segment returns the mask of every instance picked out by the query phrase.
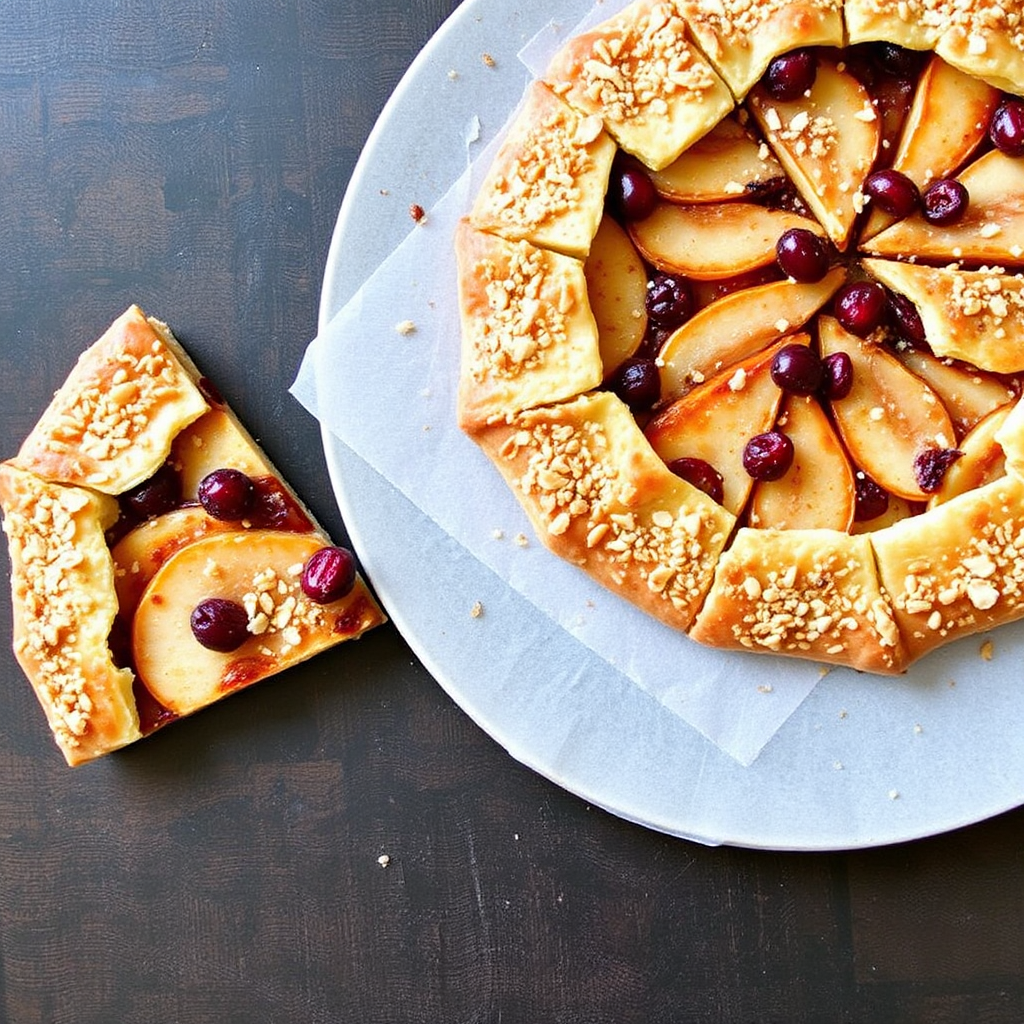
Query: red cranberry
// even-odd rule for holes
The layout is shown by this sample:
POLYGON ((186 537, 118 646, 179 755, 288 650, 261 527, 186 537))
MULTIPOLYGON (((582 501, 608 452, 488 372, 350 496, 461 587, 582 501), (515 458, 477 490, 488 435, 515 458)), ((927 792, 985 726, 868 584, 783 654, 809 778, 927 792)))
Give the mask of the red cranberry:
POLYGON ((810 395, 818 390, 822 377, 822 363, 817 353, 805 345, 794 343, 781 347, 773 358, 770 370, 772 379, 777 386, 783 390, 798 395, 810 395))
POLYGON ((888 509, 890 497, 889 493, 863 472, 859 471, 855 475, 855 521, 861 522, 873 520, 884 514, 888 509))
POLYGON ((908 298, 902 294, 890 291, 887 295, 888 313, 889 321, 900 337, 916 347, 922 348, 927 347, 927 343, 924 325, 916 305, 908 298))
POLYGON ((306 562, 301 577, 301 587, 304 593, 309 599, 318 604, 327 604, 340 599, 350 593, 356 581, 356 566, 354 557, 349 550, 339 547, 325 547, 314 553, 306 562))
POLYGON ((224 468, 212 471, 200 483, 198 489, 199 502, 208 514, 219 520, 235 521, 243 519, 252 508, 254 503, 255 490, 253 482, 246 474, 236 469, 224 468))
POLYGON ((648 175, 638 164, 631 162, 624 162, 616 165, 611 176, 608 199, 613 209, 621 219, 629 221, 640 221, 651 215, 658 204, 659 198, 656 188, 648 175))
POLYGON ((907 175, 893 169, 882 169, 869 174, 864 183, 863 190, 866 195, 870 196, 876 206, 887 214, 902 219, 917 210, 920 204, 920 194, 917 186, 907 175))
POLYGON ((194 608, 190 618, 191 629, 197 641, 206 648, 222 653, 228 653, 235 650, 243 644, 248 637, 248 617, 244 608, 236 602, 222 598, 207 598, 194 608))
POLYGON ((763 81, 765 89, 770 97, 779 102, 785 102, 797 99, 813 86, 816 77, 817 59, 811 50, 802 49, 792 51, 774 58, 768 66, 763 81))
POLYGON ((876 282, 858 281, 843 286, 834 298, 834 312, 839 323, 848 331, 860 337, 865 337, 882 324, 887 308, 887 294, 884 288, 876 282))
POLYGON ((160 515, 173 510, 181 504, 181 484, 179 476, 172 466, 165 463, 152 477, 121 495, 120 502, 124 509, 139 519, 146 519, 160 515))
POLYGON ((1024 156, 1024 100, 1008 98, 1002 102, 995 112, 990 123, 989 136, 994 146, 1006 155, 1013 157, 1024 156))
POLYGON ((770 431, 755 436, 748 441, 743 451, 742 460, 744 469, 753 479, 761 481, 774 481, 784 476, 792 464, 794 456, 794 447, 790 438, 784 433, 777 431, 770 431))
POLYGON ((721 504, 724 498, 724 484, 722 475, 703 459, 686 457, 681 457, 668 463, 669 470, 705 493, 714 501, 721 504))
POLYGON ((915 457, 914 464, 915 479, 923 492, 931 494, 937 491, 940 487, 946 472, 950 466, 962 456, 963 452, 957 449, 945 448, 926 448, 915 457))
POLYGON ((781 235, 776 246, 776 257, 779 268, 789 277, 801 283, 812 283, 822 280, 829 268, 829 253, 827 244, 823 238, 808 229, 800 228, 790 228, 781 235))
POLYGON ((653 278, 646 293, 645 304, 648 316, 657 326, 672 330, 676 329, 689 319, 693 312, 694 303, 692 290, 688 281, 684 278, 658 273, 653 278))
POLYGON ((660 396, 660 377, 655 360, 633 357, 624 361, 613 374, 609 384, 610 388, 632 411, 637 412, 649 409, 657 402, 660 396))
POLYGON ((820 391, 823 398, 830 401, 840 400, 848 396, 853 387, 854 377, 854 370, 852 360, 846 352, 839 351, 831 354, 822 361, 822 375, 820 391))
POLYGON ((966 212, 969 204, 969 194, 967 188, 960 182, 954 179, 940 179, 932 184, 924 193, 922 197, 923 215, 929 222, 940 226, 954 223, 960 220, 966 212))

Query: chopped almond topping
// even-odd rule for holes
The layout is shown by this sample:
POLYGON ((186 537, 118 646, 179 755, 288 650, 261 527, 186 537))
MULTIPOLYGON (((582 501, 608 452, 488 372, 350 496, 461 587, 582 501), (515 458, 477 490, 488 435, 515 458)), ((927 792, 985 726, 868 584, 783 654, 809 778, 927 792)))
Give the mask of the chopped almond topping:
POLYGON ((600 550, 621 566, 620 581, 637 572, 651 590, 683 611, 700 598, 715 561, 713 554, 721 539, 703 504, 655 510, 647 517, 623 509, 634 498, 635 486, 616 472, 609 455, 610 443, 602 425, 591 421, 579 426, 565 423, 542 423, 529 430, 518 430, 508 441, 501 455, 510 460, 527 451, 527 466, 516 482, 519 489, 534 498, 547 519, 549 532, 556 536, 564 533, 581 519, 589 550, 600 550))
POLYGON ((658 119, 667 113, 669 100, 682 93, 701 95, 718 82, 713 72, 687 41, 684 24, 670 4, 660 3, 635 24, 623 22, 621 34, 597 38, 591 57, 582 65, 581 74, 584 92, 591 101, 599 105, 608 120, 619 123, 643 121, 650 115, 658 119))
POLYGON ((561 309, 540 300, 548 270, 549 255, 522 242, 514 245, 508 267, 503 267, 491 260, 480 260, 475 269, 485 286, 491 312, 483 327, 472 372, 479 378, 488 375, 514 377, 541 364, 545 349, 567 341, 566 315, 571 312, 573 303, 567 294, 561 309))

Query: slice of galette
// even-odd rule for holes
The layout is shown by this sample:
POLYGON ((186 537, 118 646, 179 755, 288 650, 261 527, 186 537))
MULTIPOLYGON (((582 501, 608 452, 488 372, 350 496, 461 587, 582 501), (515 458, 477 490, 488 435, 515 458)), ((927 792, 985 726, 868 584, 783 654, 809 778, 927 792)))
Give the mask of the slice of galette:
POLYGON ((479 213, 515 181, 507 148, 457 240, 463 340, 459 411, 461 425, 496 463, 548 547, 641 608, 710 646, 805 658, 880 674, 897 674, 934 647, 1024 616, 1021 558, 1024 485, 1024 17, 1018 6, 975 0, 637 0, 612 18, 566 43, 542 78, 563 106, 548 131, 533 90, 512 139, 530 122, 530 153, 575 153, 606 134, 619 152, 602 151, 603 189, 593 164, 578 176, 579 207, 542 236, 523 218, 484 220, 479 213), (565 133, 568 108, 587 129, 565 133))
POLYGON ((0 465, 0 499, 11 558, 15 653, 44 710, 56 742, 70 765, 81 764, 131 743, 174 720, 385 621, 382 613, 358 574, 352 553, 334 544, 167 329, 133 305, 84 353, 16 455, 0 465))

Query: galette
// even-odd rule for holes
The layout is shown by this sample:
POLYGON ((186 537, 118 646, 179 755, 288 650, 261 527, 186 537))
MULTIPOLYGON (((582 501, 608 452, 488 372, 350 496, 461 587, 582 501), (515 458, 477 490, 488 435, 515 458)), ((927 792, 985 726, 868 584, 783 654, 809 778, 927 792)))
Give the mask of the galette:
POLYGON ((894 674, 939 645, 1024 617, 1024 14, 1019 6, 981 0, 639 0, 564 44, 525 96, 455 237, 462 330, 458 422, 492 460, 550 549, 648 613, 706 644, 894 674))
POLYGON ((14 652, 42 706, 56 742, 70 766, 81 764, 131 743, 177 719, 378 625, 385 618, 358 572, 352 551, 335 545, 208 380, 204 378, 165 325, 133 305, 83 354, 15 456, 0 465, 0 500, 11 559, 14 652))

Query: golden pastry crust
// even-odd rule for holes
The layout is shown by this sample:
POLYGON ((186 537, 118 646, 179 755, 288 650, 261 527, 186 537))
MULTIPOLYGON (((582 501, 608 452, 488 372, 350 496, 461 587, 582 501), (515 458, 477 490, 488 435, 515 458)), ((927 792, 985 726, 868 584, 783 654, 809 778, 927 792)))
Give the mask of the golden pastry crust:
POLYGON ((572 38, 552 60, 545 77, 549 85, 572 106, 588 115, 600 115, 607 130, 623 150, 635 155, 654 170, 667 166, 688 146, 711 130, 735 105, 728 87, 691 41, 673 4, 662 0, 636 0, 621 13, 592 30, 572 38))
POLYGON ((845 0, 844 15, 850 43, 883 40, 893 42, 910 49, 933 50, 954 66, 1003 90, 1024 94, 1024 14, 1017 5, 993 0, 845 0))
POLYGON ((528 92, 524 106, 495 158, 474 204, 471 219, 476 228, 494 233, 513 241, 524 239, 538 247, 556 250, 578 259, 585 259, 603 215, 605 191, 616 148, 598 115, 582 116, 557 97, 544 83, 534 81, 528 92))
POLYGON ((975 490, 958 496, 922 515, 903 520, 871 535, 882 582, 891 597, 893 609, 911 661, 952 640, 1015 620, 1024 615, 1024 482, 1014 474, 975 490))
POLYGON ((9 463, 0 464, 0 498, 11 559, 14 618, 14 652, 44 710, 56 741, 69 765, 77 765, 140 739, 139 721, 132 692, 133 672, 114 666, 107 641, 117 612, 113 565, 103 532, 118 518, 116 501, 90 490, 50 483, 9 463))
POLYGON ((51 731, 68 764, 79 765, 131 743, 171 720, 385 621, 360 577, 344 599, 322 607, 318 619, 292 592, 309 554, 331 544, 326 534, 227 407, 211 394, 204 399, 199 372, 165 326, 133 306, 83 355, 16 457, 0 465, 0 500, 11 558, 15 653, 46 714, 51 731), (204 688, 199 659, 176 636, 174 644, 146 643, 122 650, 144 599, 160 604, 188 634, 192 610, 226 583, 215 557, 230 536, 241 536, 249 574, 263 569, 261 549, 272 547, 290 557, 279 569, 274 612, 285 644, 268 642, 255 609, 238 656, 246 666, 204 688), (258 500, 251 519, 228 523, 211 517, 195 500, 200 480, 211 470, 235 468, 249 475, 258 500), (178 474, 184 503, 134 526, 115 544, 124 512, 116 495, 151 478, 166 465, 178 474), (170 698, 154 706, 154 678, 178 664, 196 698, 190 703, 170 698), (177 559, 188 564, 176 587, 150 594, 152 580, 177 559))
POLYGON ((582 262, 536 247, 525 241, 511 242, 474 229, 466 220, 459 225, 455 243, 459 269, 463 372, 459 392, 459 421, 470 432, 508 414, 576 395, 598 386, 603 376, 596 323, 590 309, 582 262))
POLYGON ((610 393, 596 393, 565 404, 529 411, 486 430, 476 438, 501 471, 533 523, 536 533, 551 550, 584 569, 593 578, 655 617, 679 629, 687 629, 699 607, 735 520, 725 509, 670 472, 649 447, 628 409, 610 393))
POLYGON ((138 306, 132 306, 84 353, 20 449, 13 463, 46 479, 89 488, 113 495, 121 494, 151 476, 166 459, 175 435, 209 408, 198 388, 138 306))
POLYGON ((790 655, 881 674, 902 673, 908 661, 887 594, 880 587, 869 539, 829 530, 762 530, 742 528, 719 562, 713 586, 689 635, 695 640, 718 648, 790 655))
POLYGON ((737 99, 742 100, 763 74, 774 57, 794 49, 813 46, 843 46, 842 0, 719 0, 715 4, 702 0, 677 0, 676 7, 690 28, 698 44, 714 65, 737 99))
POLYGON ((922 319, 931 348, 937 356, 964 360, 980 368, 999 373, 1013 373, 1024 370, 1024 274, 1009 275, 993 270, 966 271, 951 267, 937 268, 892 261, 865 260, 864 265, 878 280, 915 302, 922 319))
MULTIPOLYGON (((500 470, 546 546, 652 615, 713 646, 795 656, 882 674, 896 674, 940 642, 1023 615, 1013 552, 1024 517, 1024 405, 966 444, 969 425, 1016 395, 1019 388, 990 376, 984 397, 980 371, 1008 374, 1024 371, 1024 277, 1011 271, 1024 265, 1024 162, 991 151, 960 170, 982 144, 1001 89, 1024 94, 1022 12, 983 0, 639 0, 611 19, 569 41, 553 59, 543 81, 583 117, 599 116, 618 147, 645 163, 665 205, 627 225, 634 250, 660 272, 683 274, 697 287, 744 271, 738 226, 694 239, 682 229, 719 205, 735 215, 749 186, 755 196, 775 159, 840 253, 852 247, 903 261, 859 258, 856 267, 835 266, 813 286, 779 281, 699 303, 698 313, 659 343, 660 402, 635 415, 609 391, 615 366, 598 367, 589 338, 584 358, 553 359, 523 373, 521 352, 567 354, 565 345, 536 345, 537 302, 493 285, 504 275, 485 269, 502 243, 462 224, 457 241, 463 333, 459 420, 500 470), (765 506, 750 499, 751 480, 735 478, 746 438, 780 424, 780 395, 761 388, 776 348, 809 339, 795 332, 814 318, 821 355, 828 354, 833 320, 820 311, 845 280, 856 281, 861 271, 917 303, 938 365, 961 359, 971 363, 970 400, 933 388, 876 337, 852 340, 865 352, 861 390, 850 389, 846 420, 874 424, 875 468, 888 473, 891 511, 870 524, 853 522, 856 435, 846 436, 836 402, 802 424, 804 458, 793 463, 807 475, 816 464, 806 451, 830 451, 846 501, 831 497, 833 522, 809 521, 799 529, 753 529, 765 506), (915 139, 902 138, 887 95, 869 89, 829 47, 876 39, 934 52, 930 71, 949 96, 958 75, 971 83, 970 110, 942 122, 943 89, 917 96, 915 139), (892 167, 897 154, 923 181, 959 172, 972 197, 965 220, 948 228, 866 214, 863 182, 874 166, 892 167), (793 48, 817 46, 815 84, 797 99, 779 103, 758 83, 772 57, 793 48), (721 463, 722 506, 675 476, 666 464, 680 457, 721 463), (907 581, 923 555, 950 606, 937 627, 934 606, 922 622, 907 581), (959 437, 970 450, 943 493, 932 490, 932 452, 951 453, 959 437), (728 86, 761 130, 756 142, 744 138, 742 119, 716 130, 733 105, 728 86), (725 148, 727 171, 692 174, 704 157, 701 139, 725 148), (974 481, 969 492, 954 497, 957 476, 974 481), (984 579, 1000 591, 992 605, 982 583, 984 579), (940 267, 914 265, 921 252, 940 267)), ((779 489, 772 521, 790 523, 797 490, 779 489)), ((590 300, 573 285, 562 287, 574 314, 590 300)), ((564 252, 573 244, 568 230, 542 244, 564 252)), ((607 275, 591 274, 607 301, 607 275)), ((618 339, 635 336, 612 317, 618 339)))

